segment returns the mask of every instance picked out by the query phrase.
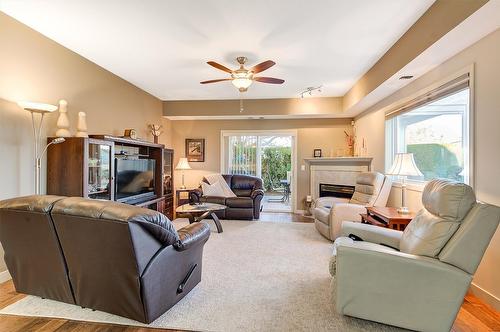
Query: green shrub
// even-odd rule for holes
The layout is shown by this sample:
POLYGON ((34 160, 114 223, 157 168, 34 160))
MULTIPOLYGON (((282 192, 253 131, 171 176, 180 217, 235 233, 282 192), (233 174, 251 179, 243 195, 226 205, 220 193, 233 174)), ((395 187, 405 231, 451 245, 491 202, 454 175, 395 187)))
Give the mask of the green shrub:
POLYGON ((266 191, 271 191, 281 186, 280 181, 281 180, 287 179, 287 171, 291 170, 291 147, 268 147, 263 149, 261 157, 262 159, 262 176, 264 187, 266 191))
POLYGON ((459 175, 463 168, 463 167, 459 162, 456 154, 452 150, 459 150, 452 144, 440 144, 433 143, 429 144, 413 144, 407 146, 407 151, 414 154, 415 162, 417 166, 424 175, 424 179, 428 180, 436 178, 446 178, 459 181, 463 181, 463 176, 459 175))

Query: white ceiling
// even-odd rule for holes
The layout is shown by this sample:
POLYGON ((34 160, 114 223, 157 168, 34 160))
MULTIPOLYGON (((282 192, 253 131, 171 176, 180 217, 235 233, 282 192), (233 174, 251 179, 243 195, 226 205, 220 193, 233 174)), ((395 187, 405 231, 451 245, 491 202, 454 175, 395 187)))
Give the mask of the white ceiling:
POLYGON ((234 99, 239 97, 237 90, 228 82, 200 85, 201 80, 225 78, 227 74, 209 66, 204 62, 212 60, 236 69, 235 57, 242 55, 249 57, 249 66, 268 59, 278 63, 262 75, 286 79, 283 85, 253 83, 244 98, 280 98, 297 97, 306 87, 323 85, 321 96, 342 96, 394 43, 429 7, 435 0, 257 0, 251 1, 217 0, 204 1, 188 0, 82 0, 78 1, 56 0, 0 0, 0 10, 130 82, 163 100, 234 99))

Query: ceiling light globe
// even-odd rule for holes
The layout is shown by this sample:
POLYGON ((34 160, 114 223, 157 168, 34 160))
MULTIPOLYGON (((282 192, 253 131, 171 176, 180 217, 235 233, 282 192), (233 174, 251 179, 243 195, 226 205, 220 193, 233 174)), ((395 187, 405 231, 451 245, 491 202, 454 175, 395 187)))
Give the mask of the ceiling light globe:
POLYGON ((236 88, 241 89, 245 89, 245 90, 252 84, 252 80, 248 78, 234 78, 232 81, 232 83, 236 88))

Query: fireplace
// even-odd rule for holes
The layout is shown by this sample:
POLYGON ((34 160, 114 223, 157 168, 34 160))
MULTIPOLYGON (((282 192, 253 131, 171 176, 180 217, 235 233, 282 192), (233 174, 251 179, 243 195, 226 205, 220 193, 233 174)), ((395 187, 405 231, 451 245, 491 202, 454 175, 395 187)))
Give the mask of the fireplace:
POLYGON ((352 196, 354 192, 355 187, 354 186, 346 185, 332 184, 324 183, 320 183, 319 186, 319 197, 333 197, 346 198, 350 199, 352 196))

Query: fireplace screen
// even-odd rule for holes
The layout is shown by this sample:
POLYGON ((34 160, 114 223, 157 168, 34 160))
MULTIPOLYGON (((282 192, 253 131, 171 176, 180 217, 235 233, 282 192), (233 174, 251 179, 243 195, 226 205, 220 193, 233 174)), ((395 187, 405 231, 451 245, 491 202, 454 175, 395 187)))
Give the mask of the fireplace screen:
POLYGON ((355 187, 353 186, 344 185, 328 184, 320 183, 319 186, 319 196, 322 197, 328 197, 351 198, 354 192, 355 187))

